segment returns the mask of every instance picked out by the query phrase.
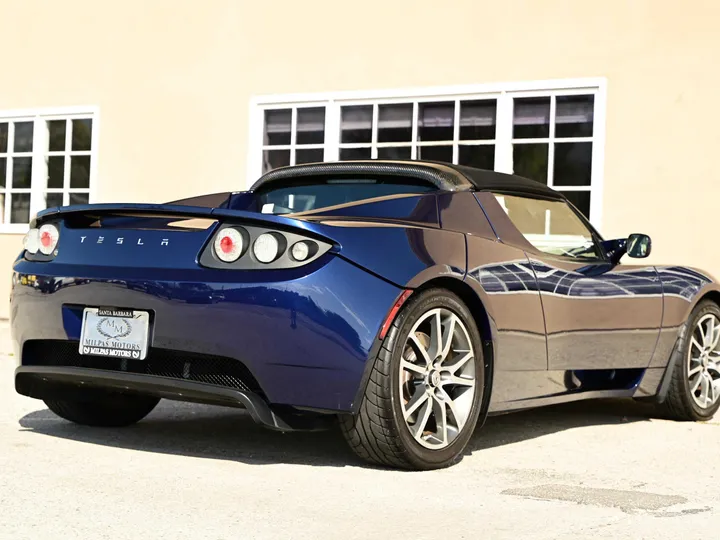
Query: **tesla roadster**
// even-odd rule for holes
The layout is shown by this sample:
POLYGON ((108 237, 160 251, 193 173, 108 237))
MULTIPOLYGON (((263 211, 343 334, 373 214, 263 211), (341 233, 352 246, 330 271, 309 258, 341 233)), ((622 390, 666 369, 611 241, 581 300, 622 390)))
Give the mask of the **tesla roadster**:
POLYGON ((435 469, 457 462, 476 427, 489 415, 555 403, 602 397, 642 398, 658 402, 677 420, 707 420, 720 407, 720 287, 708 274, 687 267, 625 264, 650 255, 651 239, 643 233, 606 241, 564 196, 532 180, 483 170, 426 162, 362 161, 305 165, 274 170, 261 177, 249 191, 208 195, 164 204, 91 204, 47 209, 36 216, 12 270, 11 326, 18 364, 14 381, 18 393, 42 400, 61 418, 91 426, 126 426, 149 414, 161 398, 242 407, 259 423, 279 430, 318 429, 337 419, 347 441, 359 456, 377 464, 410 469, 435 469))

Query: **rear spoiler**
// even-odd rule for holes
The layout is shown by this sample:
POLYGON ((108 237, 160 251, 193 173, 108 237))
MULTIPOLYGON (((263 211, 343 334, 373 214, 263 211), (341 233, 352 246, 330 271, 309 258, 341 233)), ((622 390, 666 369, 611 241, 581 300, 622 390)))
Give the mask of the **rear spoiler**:
POLYGON ((260 213, 252 211, 223 208, 212 208, 174 204, 116 203, 107 203, 103 204, 91 204, 49 208, 38 213, 36 217, 30 223, 31 228, 36 228, 46 222, 60 219, 74 221, 77 226, 89 226, 93 222, 103 218, 132 219, 144 219, 157 220, 198 218, 235 221, 245 223, 251 223, 293 231, 304 231, 327 240, 327 235, 320 231, 325 227, 310 222, 277 215, 260 213))

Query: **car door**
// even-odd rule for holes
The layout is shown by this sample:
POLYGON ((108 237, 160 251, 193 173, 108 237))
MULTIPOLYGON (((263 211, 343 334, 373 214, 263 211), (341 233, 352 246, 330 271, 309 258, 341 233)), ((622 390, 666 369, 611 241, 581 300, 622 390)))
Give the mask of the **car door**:
POLYGON ((662 290, 656 270, 650 266, 617 265, 610 262, 595 231, 580 214, 564 200, 553 200, 530 196, 496 194, 496 198, 527 242, 525 250, 538 282, 545 320, 549 370, 566 370, 644 368, 648 366, 657 341, 662 315, 662 290))

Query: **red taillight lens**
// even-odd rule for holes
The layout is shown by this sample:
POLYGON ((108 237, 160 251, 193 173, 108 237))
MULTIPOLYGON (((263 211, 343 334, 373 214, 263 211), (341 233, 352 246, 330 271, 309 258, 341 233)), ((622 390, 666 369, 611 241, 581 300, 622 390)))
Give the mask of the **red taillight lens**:
POLYGON ((242 255, 244 246, 243 237, 239 231, 233 228, 225 228, 216 237, 213 245, 215 254, 222 262, 234 262, 242 255))
POLYGON ((59 230, 53 224, 46 224, 41 226, 38 232, 38 248, 41 253, 45 255, 51 255, 57 246, 59 239, 59 230))

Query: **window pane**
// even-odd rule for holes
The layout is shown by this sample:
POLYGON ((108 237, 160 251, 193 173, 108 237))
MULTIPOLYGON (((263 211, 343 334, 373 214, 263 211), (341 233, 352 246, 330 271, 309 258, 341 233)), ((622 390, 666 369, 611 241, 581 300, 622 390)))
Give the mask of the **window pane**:
MULTIPOLYGON (((5 186, 6 188, 6 174, 7 158, 0 158, 0 187, 4 188, 5 186)), ((2 213, 2 209, 0 207, 0 213, 2 213)))
POLYGON ((578 258, 598 258, 599 254, 590 231, 570 207, 564 202, 535 199, 531 198, 497 194, 496 198, 508 214, 513 223, 528 241, 539 250, 547 253, 578 258))
POLYGON ((296 152, 296 164, 313 163, 322 162, 324 157, 324 149, 297 149, 296 152))
POLYGON ((33 122, 15 122, 14 151, 17 152, 30 152, 33 148, 33 122))
POLYGON ((65 151, 65 143, 67 122, 63 120, 48 121, 49 141, 49 151, 65 151))
POLYGON ((87 204, 89 200, 89 193, 70 193, 69 200, 69 204, 72 205, 83 204, 87 204))
POLYGON ((62 188, 64 184, 64 168, 65 156, 52 156, 48 158, 48 175, 47 188, 62 188))
POLYGON ((459 159, 458 163, 461 165, 465 165, 482 169, 494 170, 495 145, 459 145, 459 159))
POLYGON ((88 151, 91 149, 92 129, 92 120, 88 119, 84 119, 80 120, 72 120, 72 151, 88 151))
POLYGON ((267 172, 276 168, 290 165, 290 150, 267 150, 263 152, 263 173, 267 172))
POLYGON ((378 118, 378 142, 410 142, 412 135, 412 104, 392 104, 388 105, 379 105, 378 118))
POLYGON ((378 149, 378 159, 391 159, 406 160, 411 158, 411 147, 383 147, 378 149))
POLYGON ((23 157, 19 158, 13 158, 12 188, 31 188, 31 174, 32 158, 28 157, 23 157))
POLYGON ((365 142, 370 143, 372 139, 372 105, 365 106, 346 106, 341 108, 341 143, 361 143, 365 142))
POLYGON ((460 107, 460 140, 494 139, 496 126, 496 100, 482 100, 480 101, 471 101, 461 102, 460 107))
POLYGON ((50 208, 64 205, 63 204, 63 193, 46 193, 46 208, 50 208))
POLYGON ((587 95, 585 96, 560 96, 556 98, 556 114, 555 137, 575 137, 592 136, 593 130, 593 117, 594 95, 587 95))
POLYGON ((565 197, 587 218, 589 219, 590 215, 590 197, 591 195, 589 191, 574 191, 572 192, 562 192, 565 197))
POLYGON ((90 164, 90 156, 74 156, 71 158, 70 185, 71 188, 89 188, 90 164))
POLYGON ((526 98, 514 100, 514 115, 513 138, 545 138, 549 136, 550 97, 542 98, 526 98))
POLYGON ((517 144, 513 145, 513 154, 514 174, 532 179, 547 185, 548 159, 548 144, 542 143, 535 144, 517 144))
POLYGON ((7 123, 0 123, 0 153, 7 153, 8 136, 8 132, 9 128, 7 123))
POLYGON ((371 159, 371 147, 364 147, 362 148, 341 148, 340 150, 339 157, 341 161, 356 160, 364 160, 371 159))
POLYGON ((423 147, 418 147, 418 160, 434 161, 438 161, 452 163, 453 151, 452 146, 427 146, 423 147))
POLYGON ((292 113, 290 109, 285 109, 281 110, 265 110, 265 120, 264 145, 283 145, 290 144, 291 138, 291 121, 292 113))
POLYGON ((452 141, 454 136, 454 102, 446 102, 444 103, 420 103, 419 108, 418 131, 418 140, 425 141, 452 141))
POLYGON ((580 143, 555 143, 553 183, 556 186, 590 186, 591 180, 591 169, 592 143, 588 142, 580 143))
POLYGON ((325 107, 318 108, 301 108, 297 110, 296 144, 320 144, 324 143, 325 116, 325 107))
POLYGON ((14 193, 9 195, 11 198, 11 208, 10 223, 28 223, 30 215, 30 193, 14 193))

